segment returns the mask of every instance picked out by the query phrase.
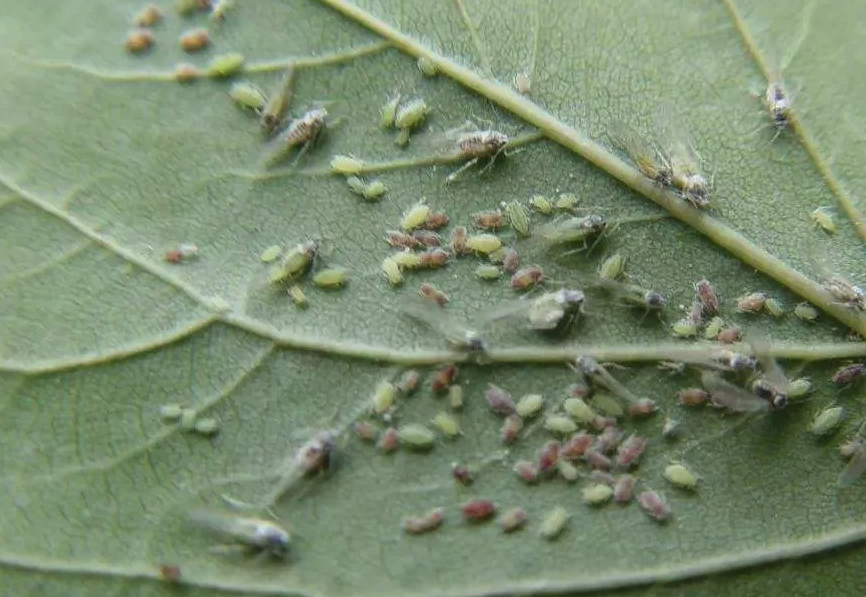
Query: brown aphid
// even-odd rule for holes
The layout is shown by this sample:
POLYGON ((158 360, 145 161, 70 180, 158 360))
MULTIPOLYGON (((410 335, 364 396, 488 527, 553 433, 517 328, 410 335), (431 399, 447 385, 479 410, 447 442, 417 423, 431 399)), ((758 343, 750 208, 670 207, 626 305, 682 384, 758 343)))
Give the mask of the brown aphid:
POLYGON ((515 507, 506 511, 500 516, 499 521, 500 527, 503 533, 510 533, 523 528, 528 520, 528 514, 523 508, 515 507))
POLYGON ((441 236, 436 232, 428 230, 417 230, 412 233, 412 236, 419 246, 429 247, 431 248, 441 246, 441 236))
POLYGON ((861 310, 866 310, 866 292, 860 287, 839 276, 831 276, 823 285, 826 290, 836 299, 850 308, 861 310))
POLYGON ((758 313, 763 310, 765 304, 768 298, 766 294, 762 292, 755 292, 741 297, 737 299, 737 311, 745 313, 758 313))
POLYGON ((702 306, 705 314, 714 315, 718 312, 719 300, 718 294, 712 284, 706 279, 702 279, 694 284, 695 295, 702 306))
POLYGON ((208 31, 203 28, 196 28, 182 33, 179 39, 179 45, 183 52, 191 53, 201 51, 210 45, 210 40, 208 31))
POLYGON ((154 37, 152 32, 146 28, 139 28, 130 32, 127 37, 125 43, 125 48, 129 53, 136 54, 144 53, 151 49, 154 43, 154 37))
POLYGON ((537 266, 532 266, 516 271, 512 276, 510 282, 510 286, 513 290, 518 291, 528 290, 544 282, 544 277, 543 270, 537 266))
POLYGON ((175 65, 173 73, 174 79, 179 82, 184 83, 191 82, 201 77, 201 71, 196 66, 189 63, 179 63, 175 65))
POLYGON ((194 259, 198 256, 198 248, 196 245, 189 243, 183 243, 176 248, 168 251, 162 256, 164 261, 177 264, 187 262, 194 259))
POLYGON ((627 411, 630 416, 635 417, 642 417, 651 415, 658 411, 658 405, 654 400, 647 398, 642 398, 628 405, 627 411))
POLYGON ((478 229, 483 230, 497 230, 505 227, 505 216, 501 210, 497 209, 495 210, 489 210, 477 213, 471 216, 473 226, 478 229))
POLYGON ((452 231, 450 239, 450 247, 455 256, 460 256, 468 254, 467 241, 469 236, 468 229, 464 226, 456 226, 452 231))
POLYGON ((159 568, 158 574, 161 581, 174 584, 180 583, 182 579, 181 569, 176 565, 162 564, 159 568))
POLYGON ((407 370, 401 377, 396 386, 401 393, 407 396, 416 392, 420 384, 420 374, 415 370, 407 370))
POLYGON ((568 386, 567 393, 570 397, 588 399, 592 397, 593 389, 585 380, 582 379, 568 386))
POLYGON ((390 426, 382 433, 377 444, 377 448, 384 453, 391 453, 397 450, 399 446, 399 434, 396 427, 390 426))
POLYGON ((605 455, 593 449, 588 449, 584 455, 585 462, 593 469, 609 470, 612 466, 612 461, 605 455))
POLYGON ((632 500, 634 488, 637 480, 632 475, 626 474, 622 474, 616 481, 614 485, 614 493, 613 498, 616 504, 627 504, 632 500))
POLYGON ((545 443, 540 450, 538 456, 537 470, 539 475, 547 474, 555 470, 559 462, 561 454, 561 445, 556 441, 551 440, 545 443))
POLYGON ((693 303, 689 312, 688 319, 694 326, 698 327, 703 325, 704 321, 704 314, 705 310, 703 305, 700 301, 696 300, 693 303))
POLYGON ((435 393, 442 393, 446 392, 456 379, 458 374, 458 369, 454 364, 449 364, 437 371, 431 380, 431 390, 435 393))
POLYGON ((621 430, 616 427, 606 427, 596 439, 594 447, 595 450, 606 455, 613 453, 617 448, 624 434, 621 430))
POLYGON ((273 164, 285 157, 288 151, 296 147, 301 147, 298 159, 303 155, 308 147, 317 140, 327 127, 328 111, 323 108, 315 108, 308 111, 299 118, 291 121, 285 129, 280 132, 274 142, 267 158, 267 164, 273 164))
POLYGON ((508 415, 503 423, 500 434, 501 441, 505 445, 511 445, 517 439, 519 432, 523 429, 524 423, 523 419, 515 413, 508 415))
POLYGON ((666 523, 672 516, 672 510, 664 498, 658 493, 652 490, 648 490, 641 493, 637 496, 638 503, 644 513, 653 520, 659 523, 666 523))
POLYGON ((730 344, 741 341, 742 335, 742 329, 738 326, 734 325, 723 329, 719 333, 717 337, 717 342, 724 344, 730 344))
POLYGON ((629 468, 637 465, 647 446, 648 440, 632 433, 620 446, 617 452, 616 462, 618 466, 625 468, 629 468))
POLYGON ((430 283, 422 283, 418 289, 418 294, 423 298, 434 302, 441 307, 445 307, 449 300, 448 296, 443 292, 430 283))
POLYGON ((443 267, 449 261, 450 255, 448 252, 440 248, 434 248, 420 253, 421 263, 421 268, 432 269, 437 269, 443 267))
POLYGON ((688 388, 678 391, 676 395, 678 402, 684 406, 692 407, 705 405, 709 399, 709 393, 701 388, 693 387, 695 388, 688 388))
POLYGON ((473 499, 463 505, 461 509, 464 518, 467 522, 474 523, 484 522, 490 520, 497 511, 497 505, 492 500, 478 499, 473 499))
POLYGON ((503 270, 507 273, 513 274, 517 272, 519 267, 520 261, 519 253, 515 249, 509 248, 504 251, 502 265, 503 270))
POLYGON ((515 414, 516 410, 516 406, 510 394, 503 389, 489 382, 485 391, 485 398, 492 412, 504 416, 515 414))
POLYGON ((474 482, 474 476, 468 467, 457 463, 453 463, 451 469, 452 476, 456 481, 465 486, 471 486, 474 482))
POLYGON ((353 428, 356 435, 360 440, 367 442, 375 442, 378 438, 378 431, 374 425, 366 421, 358 421, 354 423, 353 428))
POLYGON ((595 439, 592 435, 584 432, 578 432, 562 445, 560 453, 561 457, 570 461, 579 459, 593 446, 595 439))
POLYGON ((607 428, 616 426, 617 422, 616 418, 612 417, 607 417, 599 415, 600 416, 595 417, 591 423, 592 428, 599 432, 603 431, 607 428))
POLYGON ((439 507, 431 510, 419 516, 413 516, 405 517, 401 522, 401 526, 406 533, 411 534, 421 534, 437 530, 442 524, 444 520, 445 512, 444 508, 439 507))
POLYGON ((854 363, 840 368, 831 376, 831 381, 838 386, 848 386, 863 379, 864 375, 866 375, 866 365, 859 363, 854 363))
POLYGON ((423 225, 423 228, 430 230, 438 230, 446 226, 450 220, 448 215, 444 212, 434 212, 429 215, 423 225))
POLYGON ((385 240, 391 247, 400 248, 413 249, 421 246, 420 241, 414 237, 414 236, 404 232, 395 230, 388 230, 386 233, 385 240))
POLYGON ((134 19, 136 27, 152 27, 161 21, 163 15, 159 7, 154 4, 148 4, 141 9, 134 19))
POLYGON ((538 481, 539 477, 539 470, 533 462, 526 460, 520 460, 515 463, 513 470, 522 480, 528 484, 532 484, 538 481))

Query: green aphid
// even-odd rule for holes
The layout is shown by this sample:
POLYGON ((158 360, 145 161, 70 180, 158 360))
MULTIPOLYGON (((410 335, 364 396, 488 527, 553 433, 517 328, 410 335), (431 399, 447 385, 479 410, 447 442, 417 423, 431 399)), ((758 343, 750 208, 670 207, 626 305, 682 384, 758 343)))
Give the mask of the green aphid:
POLYGON ((374 392, 372 399, 372 410, 375 415, 382 416, 390 413, 394 406, 398 393, 398 388, 388 380, 384 380, 379 383, 374 392))
POLYGON ((540 195, 533 195, 529 201, 529 206, 535 211, 543 215, 550 215, 554 212, 555 208, 554 204, 547 197, 540 195))
POLYGON ((349 176, 346 178, 346 182, 350 190, 355 194, 363 196, 366 190, 367 184, 364 180, 356 176, 349 176))
POLYGON ((288 288, 287 292, 297 307, 304 309, 308 307, 309 303, 307 298, 301 287, 296 284, 294 284, 288 288))
POLYGON ((566 527, 568 523, 570 516, 567 510, 562 507, 555 507, 543 518, 538 531, 541 537, 548 540, 554 540, 559 537, 566 527))
POLYGON ((398 429, 398 435, 401 445, 405 445, 407 448, 418 451, 430 450, 434 446, 435 440, 435 436, 434 432, 425 426, 420 424, 408 424, 398 429))
POLYGON ((270 135, 278 128, 283 121, 284 114, 288 111, 294 96, 295 64, 291 63, 287 67, 277 89, 268 97, 267 102, 261 111, 260 122, 260 128, 265 134, 270 135))
POLYGON ((207 76, 214 78, 226 78, 234 75, 242 70, 244 62, 244 56, 239 53, 226 53, 228 54, 217 55, 211 60, 206 69, 207 76))
POLYGON ((567 482, 572 483, 576 482, 580 477, 580 473, 577 467, 567 460, 561 459, 557 464, 557 471, 562 478, 567 482))
POLYGON ((563 409, 578 423, 587 425, 596 419, 598 413, 581 398, 573 397, 565 400, 563 404, 563 409))
POLYGON ((381 180, 373 180, 366 185, 362 193, 363 197, 369 201, 378 201, 387 191, 387 187, 381 180))
POLYGON ((608 416, 615 417, 620 417, 625 413, 623 405, 612 395, 606 392, 602 392, 596 391, 593 395, 592 400, 594 405, 600 410, 608 416))
POLYGON ((176 421, 182 417, 184 410, 180 404, 166 404, 159 407, 158 412, 160 418, 166 421, 176 421))
POLYGON ((625 259, 621 253, 614 253, 614 254, 606 258, 599 267, 599 276, 601 279, 612 280, 616 280, 622 276, 624 272, 625 259))
POLYGON ((398 94, 389 99, 381 109, 380 127, 387 129, 394 127, 397 110, 400 102, 401 96, 398 94))
POLYGON ((450 415, 444 412, 440 412, 433 417, 431 424, 441 433, 447 437, 454 438, 462 434, 458 422, 450 415))
POLYGON ((812 393, 814 389, 813 383, 807 378, 798 378, 789 382, 787 388, 787 395, 789 399, 795 399, 804 397, 812 393))
POLYGON ((206 436, 213 436, 219 432, 219 424, 215 418, 204 418, 196 421, 193 428, 196 433, 206 436))
POLYGON ((476 277, 482 280, 491 281, 499 279, 503 273, 500 268, 494 265, 486 264, 482 264, 477 267, 475 271, 476 277))
POLYGON ((602 234, 608 228, 608 221, 604 216, 596 215, 590 215, 582 217, 571 217, 561 221, 548 224, 540 228, 541 235, 549 244, 554 246, 566 244, 582 243, 587 245, 602 234))
POLYGON ((774 317, 781 317, 785 312, 784 306, 779 300, 772 298, 767 298, 764 304, 764 308, 766 312, 770 315, 774 317))
POLYGON ((842 422, 844 418, 845 414, 843 407, 829 407, 819 412, 812 421, 809 429, 812 434, 818 437, 822 437, 830 434, 835 431, 842 422))
POLYGON ((516 405, 516 413, 523 419, 533 418, 541 413, 544 407, 544 397, 540 394, 528 394, 519 399, 516 405))
POLYGON ((671 329, 673 336, 677 338, 683 338, 683 339, 696 337, 698 332, 698 328, 695 322, 690 318, 686 317, 679 320, 672 324, 671 329))
POLYGON ((816 320, 819 315, 818 311, 809 303, 804 302, 796 305, 794 309, 794 313, 796 317, 804 321, 811 322, 816 320))
POLYGON ((666 480, 674 486, 682 489, 693 490, 697 487, 698 481, 698 477, 682 464, 674 463, 665 468, 663 475, 666 480))
POLYGON ((228 92, 229 97, 242 108, 258 113, 262 111, 267 101, 265 94, 257 87, 248 81, 240 81, 232 84, 228 92))
POLYGON ((835 234, 837 230, 836 225, 831 215, 826 208, 820 207, 815 210, 811 213, 811 217, 816 227, 819 227, 829 234, 835 234))
POLYGON ((462 386, 458 384, 449 386, 447 396, 449 405, 452 410, 462 410, 464 405, 464 391, 462 386))
POLYGON ((331 171, 340 174, 357 174, 362 171, 365 165, 364 161, 354 157, 345 155, 335 155, 330 162, 331 171))
POLYGON ((187 430, 193 430, 195 426, 198 416, 197 410, 190 408, 183 408, 180 419, 180 425, 182 429, 187 430))
POLYGON ((605 483, 597 483, 589 486, 583 489, 582 494, 583 500, 587 505, 597 507, 605 504, 610 501, 613 496, 614 489, 605 483))
POLYGON ((341 288, 346 285, 348 278, 348 269, 340 267, 334 267, 332 268, 324 269, 318 272, 313 276, 312 281, 314 285, 320 288, 331 289, 341 288))
POLYGON ((414 99, 398 108, 394 121, 394 125, 399 131, 398 135, 395 141, 398 146, 404 146, 408 143, 411 132, 411 130, 422 125, 431 111, 429 107, 423 99, 414 99))
POLYGON ((426 56, 418 57, 417 66, 420 72, 426 77, 433 77, 438 75, 439 71, 434 61, 426 56))
POLYGON ((578 197, 576 195, 569 193, 561 193, 554 204, 555 209, 559 211, 564 211, 573 212, 578 207, 579 201, 578 197))
POLYGON ((271 245, 263 250, 260 256, 260 260, 264 263, 270 263, 276 261, 280 256, 282 252, 282 248, 278 245, 271 245))
POLYGON ((433 210, 428 206, 423 198, 403 213, 400 225, 401 229, 407 232, 423 227, 433 210))
POLYGON ((298 245, 286 252, 279 264, 271 269, 270 276, 270 282, 275 284, 301 277, 308 271, 312 264, 318 251, 318 243, 315 241, 309 241, 298 245))
POLYGON ((466 248, 470 251, 487 255, 497 250, 502 247, 502 242, 500 238, 493 234, 483 233, 481 234, 471 235, 466 240, 466 248))
POLYGON ((708 340, 716 340, 720 332, 725 328, 726 322, 721 316, 715 316, 707 324, 704 330, 704 338, 708 340))
POLYGON ((501 208, 503 209, 506 219, 511 227, 519 237, 530 237, 530 223, 529 214, 525 206, 521 203, 517 201, 501 202, 501 208))
POLYGON ((561 415, 551 415, 545 418, 544 427, 553 434, 561 436, 568 436, 574 434, 577 430, 577 425, 570 417, 561 415))

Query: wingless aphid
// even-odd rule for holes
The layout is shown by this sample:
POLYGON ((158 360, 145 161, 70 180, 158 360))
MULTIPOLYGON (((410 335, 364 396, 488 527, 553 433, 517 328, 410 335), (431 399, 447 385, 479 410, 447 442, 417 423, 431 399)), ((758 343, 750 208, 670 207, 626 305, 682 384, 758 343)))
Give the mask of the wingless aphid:
POLYGON ((288 531, 274 522, 266 520, 201 511, 197 511, 190 514, 190 519, 194 524, 206 528, 231 541, 234 547, 241 548, 278 558, 286 558, 289 554, 291 542, 291 536, 288 531))
POLYGON ((431 110, 424 100, 419 98, 411 100, 405 104, 398 107, 394 119, 394 125, 399 131, 395 141, 398 146, 402 147, 408 144, 412 129, 422 126, 431 110))
POLYGON ((278 265, 272 267, 270 271, 269 279, 271 283, 276 284, 296 280, 304 276, 310 269, 318 253, 319 247, 318 241, 313 240, 298 244, 286 252, 278 265))
POLYGON ((496 159, 505 149, 509 141, 508 135, 494 130, 472 131, 461 134, 457 140, 457 152, 459 157, 468 160, 463 166, 446 177, 446 182, 453 182, 461 174, 469 168, 477 164, 479 160, 489 158, 489 163, 480 171, 483 172, 492 166, 496 159))
POLYGON ((295 159, 296 164, 316 141, 326 128, 328 113, 325 108, 316 108, 307 112, 299 118, 290 122, 286 128, 280 132, 270 146, 265 159, 266 165, 273 165, 285 158, 293 148, 301 147, 295 159))
POLYGON ((444 337, 448 344, 453 348, 464 351, 482 358, 487 349, 486 343, 481 335, 477 332, 467 328, 454 320, 446 313, 428 301, 417 299, 403 302, 400 310, 402 314, 424 324, 444 337))
POLYGON ((866 364, 854 363, 840 368, 832 375, 831 380, 834 384, 840 387, 845 387, 862 380, 866 374, 866 364))

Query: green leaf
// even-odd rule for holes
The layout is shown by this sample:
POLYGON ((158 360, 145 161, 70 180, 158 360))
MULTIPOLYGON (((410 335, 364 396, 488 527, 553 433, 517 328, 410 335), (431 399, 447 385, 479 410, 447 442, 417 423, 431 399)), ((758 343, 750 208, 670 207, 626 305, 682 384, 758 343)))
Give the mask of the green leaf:
MULTIPOLYGON (((847 341, 847 331, 866 333, 863 315, 834 302, 820 284, 828 271, 863 280, 863 225, 857 201, 864 192, 858 153, 864 113, 856 4, 767 3, 551 2, 238 1, 220 25, 166 11, 149 54, 130 56, 122 42, 140 5, 130 2, 59 3, 39 0, 7 7, 0 26, 0 186, 0 407, 0 568, 4 595, 162 595, 173 589, 159 578, 160 565, 179 565, 190 594, 360 595, 446 594, 461 597, 534 593, 813 594, 863 582, 858 551, 866 533, 862 486, 836 490, 841 463, 835 448, 863 418, 859 389, 839 393, 828 380, 839 363, 866 355, 865 344, 847 341), (582 324, 563 341, 543 339, 517 325, 484 326, 484 314, 515 296, 506 283, 476 280, 477 257, 458 258, 439 271, 408 274, 404 288, 391 289, 379 267, 389 250, 382 238, 421 197, 457 224, 500 202, 575 192, 583 206, 616 219, 632 218, 587 255, 558 259, 532 238, 503 237, 520 251, 523 263, 542 265, 552 288, 583 285, 606 253, 622 252, 633 280, 661 291, 670 299, 665 323, 592 295, 582 324), (589 509, 581 503, 581 482, 522 485, 510 468, 549 438, 539 427, 498 463, 500 422, 483 403, 488 381, 514 394, 543 393, 553 405, 576 375, 563 364, 581 354, 627 365, 613 374, 683 423, 683 439, 668 444, 659 437, 663 416, 623 425, 653 439, 637 474, 644 486, 665 491, 676 515, 670 525, 655 525, 634 506, 589 509), (282 489, 280 477, 312 430, 346 429, 380 382, 411 366, 428 376, 448 362, 457 362, 466 398, 459 439, 438 441, 432 452, 384 454, 349 437, 331 474, 290 486, 272 507, 294 533, 292 561, 264 566, 209 551, 216 540, 187 521, 195 509, 228 511, 221 494, 260 505, 282 489), (703 345, 671 338, 670 325, 693 301, 692 283, 706 276, 722 293, 724 318, 773 339, 773 353, 817 382, 813 400, 736 426, 733 418, 677 406, 674 393, 699 378, 661 375, 653 361, 701 352, 703 345), (245 78, 272 92, 290 62, 298 69, 292 115, 326 103, 336 125, 299 160, 263 169, 265 147, 256 118, 232 104, 227 95, 231 80, 174 81, 174 64, 188 61, 204 69, 214 55, 242 52, 245 78), (700 213, 646 180, 609 144, 613 129, 624 124, 651 138, 656 112, 669 104, 694 137, 718 210, 700 213), (260 253, 274 243, 287 248, 320 235, 323 265, 349 269, 348 287, 329 291, 302 283, 310 308, 297 309, 283 290, 268 287, 260 253), (490 363, 473 365, 425 327, 400 316, 398 307, 428 280, 451 296, 447 311, 485 331, 490 363), (486 169, 470 168, 449 185, 444 179, 462 164, 441 141, 468 119, 516 138, 522 146, 486 169), (379 108, 395 93, 424 99, 433 112, 403 150, 379 124, 379 108), (796 121, 773 141, 768 116, 750 90, 765 86, 775 55, 794 94, 796 121), (528 529, 505 537, 495 525, 463 525, 459 507, 473 496, 529 511, 528 529), (366 162, 361 177, 382 179, 389 191, 380 202, 365 201, 329 170, 334 155, 352 155, 366 162), (160 405, 180 403, 218 421, 219 433, 208 438, 159 419, 160 405), (837 436, 817 444, 806 429, 814 410, 835 402, 849 414, 837 436), (790 313, 779 319, 735 313, 736 297, 758 289, 784 302, 790 313), (442 506, 447 520, 436 534, 415 538, 400 531, 401 518, 442 506), (702 477, 695 495, 666 488, 660 474, 671 459, 681 460, 702 477), (573 514, 560 540, 546 543, 535 532, 545 512, 560 504, 573 514), (208 25, 212 45, 199 55, 185 56, 176 42, 182 30, 208 25), (451 462, 486 463, 471 489, 454 484, 451 462), (794 319, 789 308, 806 299, 825 311, 814 325, 794 319), (834 236, 814 228, 810 213, 828 205, 839 229, 834 236), (198 245, 198 258, 176 265, 162 259, 183 242, 198 245), (512 79, 524 72, 532 83, 528 97, 513 90, 512 79), (422 56, 441 72, 424 78, 415 63, 422 56)), ((425 386, 416 397, 400 400, 398 423, 426 423, 448 405, 425 386)))

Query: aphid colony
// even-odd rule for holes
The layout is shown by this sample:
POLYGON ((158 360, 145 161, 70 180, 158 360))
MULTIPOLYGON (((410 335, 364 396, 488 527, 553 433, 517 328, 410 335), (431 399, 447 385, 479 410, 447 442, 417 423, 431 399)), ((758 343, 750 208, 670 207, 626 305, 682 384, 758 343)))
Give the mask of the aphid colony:
MULTIPOLYGON (((156 4, 146 4, 133 18, 133 29, 128 33, 125 43, 125 49, 132 54, 141 54, 151 50, 156 40, 152 29, 163 20, 164 14, 156 4)), ((234 4, 234 0, 179 0, 176 8, 179 15, 183 17, 192 17, 195 13, 208 12, 210 23, 216 25, 224 21, 234 4)), ((210 46, 211 38, 207 28, 197 27, 182 32, 178 40, 181 50, 188 53, 196 53, 210 46)), ((199 76, 197 69, 188 65, 178 65, 177 80, 191 80, 199 76)), ((220 76, 215 68, 206 73, 210 76, 220 76)))

